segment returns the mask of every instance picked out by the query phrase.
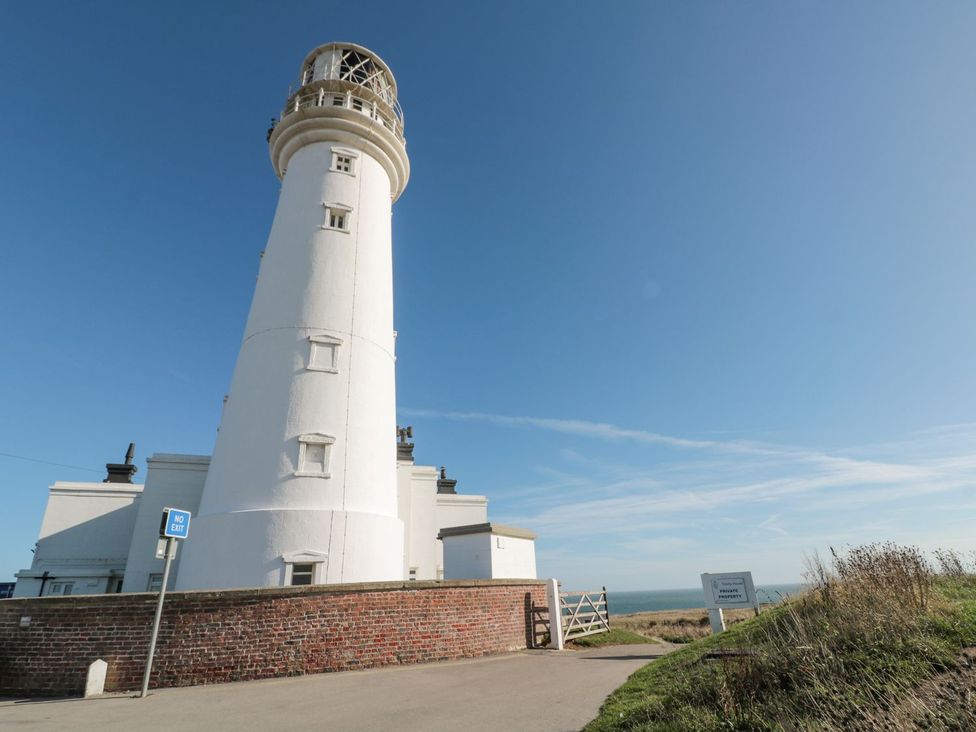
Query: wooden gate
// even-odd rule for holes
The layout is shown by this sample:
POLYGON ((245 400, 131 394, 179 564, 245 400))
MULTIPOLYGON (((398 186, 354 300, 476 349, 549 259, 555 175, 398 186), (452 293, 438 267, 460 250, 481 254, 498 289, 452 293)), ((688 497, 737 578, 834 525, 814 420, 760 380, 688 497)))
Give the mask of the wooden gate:
POLYGON ((588 635, 610 631, 610 625, 606 590, 605 586, 599 591, 582 591, 560 592, 559 597, 560 610, 563 632, 562 637, 564 641, 588 635))

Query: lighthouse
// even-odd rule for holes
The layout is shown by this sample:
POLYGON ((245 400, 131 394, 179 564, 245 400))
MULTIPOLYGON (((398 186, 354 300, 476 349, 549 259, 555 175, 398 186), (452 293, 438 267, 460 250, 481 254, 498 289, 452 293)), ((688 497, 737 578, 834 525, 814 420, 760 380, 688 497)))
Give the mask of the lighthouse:
POLYGON ((268 139, 272 164, 282 186, 198 510, 179 566, 178 589, 197 589, 394 580, 404 575, 404 526, 398 519, 391 220, 392 206, 407 184, 409 169, 395 79, 388 66, 372 51, 352 43, 332 43, 315 48, 303 61, 298 81, 268 139))

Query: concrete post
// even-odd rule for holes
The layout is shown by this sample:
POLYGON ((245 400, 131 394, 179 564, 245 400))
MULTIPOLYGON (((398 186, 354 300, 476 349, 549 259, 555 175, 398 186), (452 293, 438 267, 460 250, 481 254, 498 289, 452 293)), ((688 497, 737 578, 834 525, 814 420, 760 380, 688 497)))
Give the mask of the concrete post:
POLYGON ((101 659, 97 659, 89 665, 86 680, 84 696, 86 698, 102 695, 104 692, 104 688, 108 663, 101 659))
POLYGON ((564 646, 562 618, 558 579, 549 579, 547 583, 547 591, 549 611, 550 641, 549 647, 558 650, 563 650, 564 646))
POLYGON ((726 630, 723 611, 721 608, 709 608, 708 611, 709 618, 713 634, 721 633, 726 630))

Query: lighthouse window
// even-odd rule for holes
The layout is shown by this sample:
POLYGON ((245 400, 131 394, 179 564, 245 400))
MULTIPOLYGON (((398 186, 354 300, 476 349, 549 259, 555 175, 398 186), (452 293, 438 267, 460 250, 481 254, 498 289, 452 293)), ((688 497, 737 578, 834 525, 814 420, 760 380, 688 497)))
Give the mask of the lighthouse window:
POLYGON ((352 150, 341 148, 332 148, 332 170, 355 175, 355 162, 359 154, 352 150))
POLYGON ((295 474, 299 476, 329 478, 330 474, 330 468, 331 448, 335 441, 331 436, 320 434, 308 434, 299 437, 298 469, 295 474))
POLYGON ((345 107, 345 99, 346 99, 344 95, 333 95, 332 100, 332 106, 345 107))
POLYGON ((314 62, 310 62, 304 69, 303 74, 302 85, 309 84, 313 80, 314 72, 314 62))
POLYGON ((326 450, 326 445, 318 444, 306 444, 305 458, 303 468, 306 472, 317 473, 325 473, 327 469, 326 450))
POLYGON ((338 357, 341 340, 330 336, 320 335, 309 336, 310 346, 307 368, 311 370, 324 371, 332 373, 338 373, 338 357))
POLYGON ((307 564, 292 564, 291 585, 295 586, 300 585, 311 585, 313 580, 315 566, 312 562, 307 564))
POLYGON ((323 205, 325 209, 325 220, 321 228, 339 231, 348 232, 350 223, 351 211, 348 207, 338 204, 327 203, 323 205))

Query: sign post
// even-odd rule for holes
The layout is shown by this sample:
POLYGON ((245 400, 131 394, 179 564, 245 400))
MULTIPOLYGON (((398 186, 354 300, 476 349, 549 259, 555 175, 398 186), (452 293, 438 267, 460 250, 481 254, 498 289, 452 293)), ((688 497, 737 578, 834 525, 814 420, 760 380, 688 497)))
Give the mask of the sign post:
MULTIPOLYGON (((155 614, 140 696, 142 698, 147 696, 152 665, 157 639, 163 606, 172 560, 176 556, 177 539, 184 539, 188 537, 191 515, 189 511, 171 508, 164 508, 160 528, 161 545, 165 540, 165 547, 162 553, 164 560, 164 569, 155 614)), ((157 557, 161 556, 157 549, 157 557)))
POLYGON ((759 604, 752 578, 751 572, 733 572, 729 573, 703 573, 701 577, 706 606, 713 633, 720 633, 726 629, 723 612, 723 608, 753 608, 759 615, 759 604))

